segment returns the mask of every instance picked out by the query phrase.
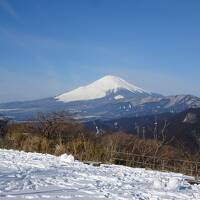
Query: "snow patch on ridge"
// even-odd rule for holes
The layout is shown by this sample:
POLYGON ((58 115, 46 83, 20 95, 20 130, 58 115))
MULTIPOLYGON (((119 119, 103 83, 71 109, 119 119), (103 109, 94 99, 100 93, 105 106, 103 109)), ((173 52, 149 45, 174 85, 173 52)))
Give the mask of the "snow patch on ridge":
POLYGON ((111 93, 117 93, 120 89, 127 90, 133 93, 146 93, 151 94, 146 91, 136 86, 131 84, 120 78, 115 76, 106 76, 90 84, 76 89, 63 94, 59 96, 55 97, 55 99, 64 102, 68 102, 85 100, 89 100, 102 98, 106 96, 111 93))
POLYGON ((123 99, 125 97, 121 95, 118 95, 114 97, 114 99, 119 100, 119 99, 123 99))

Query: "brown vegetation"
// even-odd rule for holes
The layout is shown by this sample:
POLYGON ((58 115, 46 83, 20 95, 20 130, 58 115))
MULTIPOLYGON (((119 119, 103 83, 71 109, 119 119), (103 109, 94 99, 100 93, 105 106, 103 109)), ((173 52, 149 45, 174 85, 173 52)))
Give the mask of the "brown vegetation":
MULTIPOLYGON (((167 164, 175 165, 170 161, 175 160, 187 160, 200 161, 199 153, 191 155, 188 151, 187 155, 184 148, 179 146, 175 147, 170 145, 170 140, 166 140, 163 130, 163 136, 160 140, 156 139, 141 139, 136 136, 124 133, 105 133, 101 135, 97 135, 94 133, 89 131, 80 123, 67 117, 64 113, 52 113, 49 115, 39 114, 37 121, 30 123, 10 124, 8 128, 8 132, 5 137, 1 139, 0 148, 16 149, 19 150, 34 152, 48 153, 56 155, 60 155, 64 153, 70 153, 74 155, 76 159, 83 160, 88 160, 106 162, 118 164, 123 164, 131 166, 146 167, 157 169, 162 169, 168 160, 167 164)), ((169 168, 175 172, 174 168, 169 168)))

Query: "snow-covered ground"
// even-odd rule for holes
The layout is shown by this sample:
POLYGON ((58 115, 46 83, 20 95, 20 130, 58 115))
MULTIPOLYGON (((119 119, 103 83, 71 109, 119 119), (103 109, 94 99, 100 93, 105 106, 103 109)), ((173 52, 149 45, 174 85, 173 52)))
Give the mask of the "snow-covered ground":
POLYGON ((0 150, 0 199, 34 199, 85 199, 87 200, 92 199, 130 199, 147 200, 149 199, 156 200, 183 199, 187 200, 196 199, 200 200, 200 186, 197 185, 191 186, 184 180, 186 177, 180 174, 159 172, 142 169, 131 168, 123 166, 109 165, 104 165, 97 167, 89 166, 77 161, 74 161, 72 156, 63 155, 60 157, 35 153, 27 153, 10 150, 0 150))

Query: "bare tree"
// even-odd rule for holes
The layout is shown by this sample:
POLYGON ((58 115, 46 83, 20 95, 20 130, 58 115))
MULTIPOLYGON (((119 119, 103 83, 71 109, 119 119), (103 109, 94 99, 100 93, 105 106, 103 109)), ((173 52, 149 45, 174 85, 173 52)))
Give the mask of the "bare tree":
POLYGON ((158 135, 157 136, 158 126, 157 117, 155 117, 154 124, 154 132, 153 130, 154 139, 157 139, 158 135))
POLYGON ((135 122, 135 127, 137 134, 138 139, 140 136, 140 129, 139 125, 135 122))
MULTIPOLYGON (((72 122, 71 118, 69 114, 65 112, 53 112, 55 113, 50 113, 46 114, 42 113, 39 113, 37 118, 35 124, 34 123, 37 132, 48 138, 61 138, 66 130, 68 124, 72 122)), ((68 130, 69 132, 69 128, 68 126, 68 130)))
POLYGON ((145 141, 145 135, 146 131, 145 127, 142 127, 142 135, 144 136, 142 136, 145 141))
POLYGON ((164 121, 163 127, 161 129, 160 134, 158 133, 160 137, 156 140, 160 141, 156 143, 156 146, 154 154, 154 157, 155 159, 158 153, 164 145, 168 145, 170 143, 174 140, 174 137, 168 139, 167 137, 167 133, 166 131, 169 125, 170 125, 166 119, 164 121))
POLYGON ((6 119, 2 117, 0 117, 0 137, 4 138, 6 135, 8 131, 8 119, 6 119))

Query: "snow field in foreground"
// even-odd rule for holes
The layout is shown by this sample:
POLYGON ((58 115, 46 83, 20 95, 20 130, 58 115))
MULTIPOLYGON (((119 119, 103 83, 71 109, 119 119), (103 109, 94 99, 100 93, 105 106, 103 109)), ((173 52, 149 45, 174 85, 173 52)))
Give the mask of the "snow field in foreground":
POLYGON ((157 200, 182 199, 186 200, 195 199, 200 199, 200 186, 196 185, 192 186, 185 181, 186 176, 179 174, 161 172, 129 167, 112 165, 102 165, 99 167, 90 166, 74 160, 73 156, 65 154, 59 157, 46 154, 32 153, 28 153, 11 150, 0 150, 0 199, 7 199, 11 200, 18 199, 85 199, 120 199, 157 200))

